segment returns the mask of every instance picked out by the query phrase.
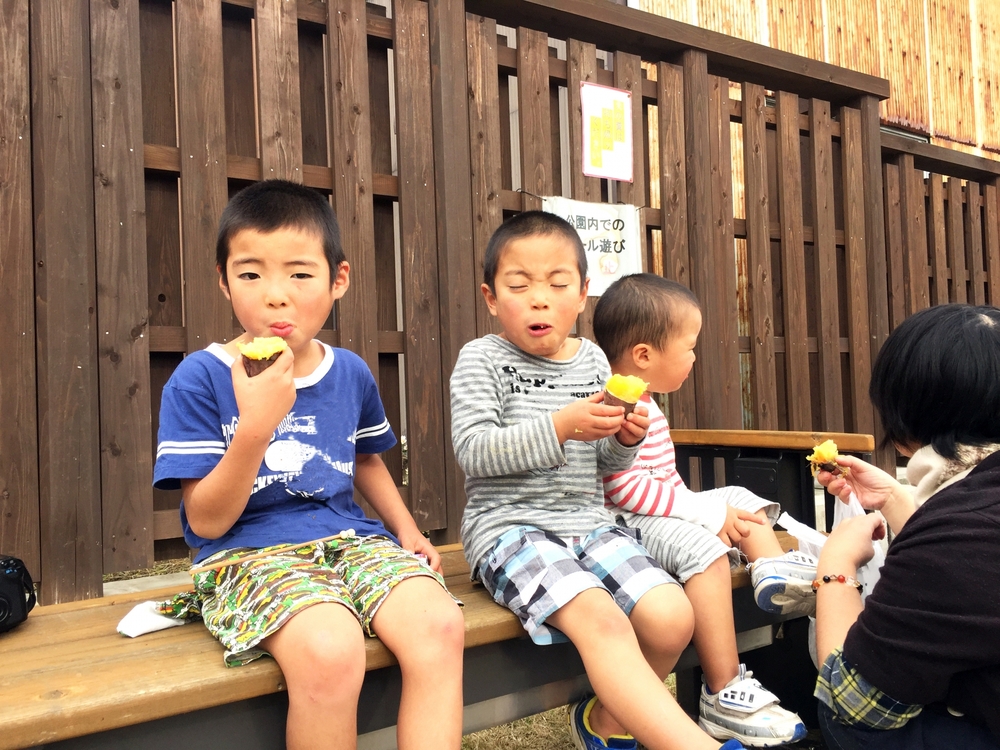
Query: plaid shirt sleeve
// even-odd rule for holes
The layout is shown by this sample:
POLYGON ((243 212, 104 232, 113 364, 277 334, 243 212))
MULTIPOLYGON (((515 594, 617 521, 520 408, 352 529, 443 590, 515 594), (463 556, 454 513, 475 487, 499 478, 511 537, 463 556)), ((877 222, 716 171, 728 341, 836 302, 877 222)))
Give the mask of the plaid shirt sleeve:
POLYGON ((843 722, 850 725, 861 725, 882 730, 897 729, 919 714, 924 706, 900 703, 869 683, 844 657, 842 647, 838 647, 827 657, 820 670, 814 695, 822 702, 843 722))

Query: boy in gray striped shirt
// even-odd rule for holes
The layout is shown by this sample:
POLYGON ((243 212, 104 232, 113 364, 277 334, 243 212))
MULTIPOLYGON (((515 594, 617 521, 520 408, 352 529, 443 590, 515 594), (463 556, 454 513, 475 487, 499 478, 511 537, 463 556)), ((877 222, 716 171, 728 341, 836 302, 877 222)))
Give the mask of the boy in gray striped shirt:
MULTIPOLYGON (((586 256, 578 235, 571 225, 553 214, 527 211, 505 222, 491 238, 484 262, 483 296, 503 331, 471 342, 462 349, 451 380, 452 433, 456 456, 466 475, 467 504, 462 523, 463 542, 471 569, 497 601, 516 613, 536 644, 572 640, 580 653, 597 696, 585 698, 570 708, 570 731, 579 750, 636 747, 635 734, 649 749, 716 749, 720 744, 701 731, 679 707, 662 683, 693 634, 693 612, 679 585, 652 560, 632 530, 619 527, 604 506, 602 475, 630 467, 649 426, 644 406, 625 417, 623 408, 603 404, 603 385, 611 373, 607 360, 596 344, 568 336, 587 301, 586 256)), ((728 750, 742 746, 733 741, 722 746, 728 750)))

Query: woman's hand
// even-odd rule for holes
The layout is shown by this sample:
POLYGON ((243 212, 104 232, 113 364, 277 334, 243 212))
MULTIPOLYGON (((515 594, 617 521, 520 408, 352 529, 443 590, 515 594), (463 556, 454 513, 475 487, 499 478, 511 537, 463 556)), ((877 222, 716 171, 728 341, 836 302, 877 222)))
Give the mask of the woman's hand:
POLYGON ((817 480, 831 493, 847 504, 852 491, 866 510, 880 510, 900 486, 896 479, 880 469, 854 456, 841 455, 836 458, 839 465, 849 470, 839 475, 822 470, 817 473, 817 480))
POLYGON ((874 555, 873 541, 884 539, 886 532, 884 522, 878 514, 869 514, 844 519, 827 539, 823 547, 817 569, 817 575, 855 575, 858 568, 864 566, 874 555))

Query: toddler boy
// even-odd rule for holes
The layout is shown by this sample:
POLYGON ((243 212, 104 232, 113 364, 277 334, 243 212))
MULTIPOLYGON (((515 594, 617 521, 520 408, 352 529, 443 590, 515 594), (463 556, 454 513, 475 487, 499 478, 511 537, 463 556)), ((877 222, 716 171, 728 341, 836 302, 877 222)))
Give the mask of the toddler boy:
MULTIPOLYGON (((741 551, 752 563, 750 568, 757 604, 769 613, 814 612, 816 599, 811 587, 817 562, 812 557, 796 552, 783 553, 771 527, 780 508, 735 485, 697 493, 688 490, 676 469, 674 450, 665 416, 647 394, 643 399, 650 415, 650 430, 635 462, 625 471, 604 473, 605 502, 627 526, 641 530, 643 543, 660 565, 680 580, 695 612, 694 642, 705 677, 700 702, 700 726, 716 738, 738 738, 745 746, 771 746, 802 739, 807 731, 797 715, 779 707, 777 697, 768 691, 739 663, 731 598, 730 559, 738 563, 741 551)), ((636 274, 620 278, 609 287, 595 307, 594 334, 616 374, 637 376, 648 382, 652 393, 669 393, 679 389, 692 369, 702 318, 697 299, 685 286, 652 274, 636 274)))

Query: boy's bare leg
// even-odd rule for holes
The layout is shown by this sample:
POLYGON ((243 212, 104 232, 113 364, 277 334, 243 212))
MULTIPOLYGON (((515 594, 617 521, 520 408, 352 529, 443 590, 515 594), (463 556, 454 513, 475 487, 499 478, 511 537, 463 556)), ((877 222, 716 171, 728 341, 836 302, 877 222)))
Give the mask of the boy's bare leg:
POLYGON ((779 557, 785 553, 777 539, 764 510, 760 510, 755 514, 763 520, 763 524, 748 523, 747 526, 751 528, 749 535, 743 539, 739 546, 744 555, 752 562, 762 557, 779 557))
POLYGON ((732 586, 728 555, 723 555, 712 563, 704 572, 691 576, 685 584, 684 590, 694 612, 694 644, 710 691, 714 693, 720 690, 739 673, 739 660, 732 604, 732 586))
POLYGON ((276 660, 281 668, 287 688, 289 703, 286 728, 286 742, 288 750, 308 750, 333 747, 351 749, 357 746, 357 704, 365 672, 365 653, 363 632, 355 615, 341 604, 322 603, 301 611, 290 619, 273 635, 260 643, 276 660))
POLYGON ((462 674, 464 651, 464 619, 458 606, 441 586, 431 577, 417 577, 405 580, 397 585, 382 604, 372 621, 372 629, 399 661, 402 677, 402 692, 397 724, 397 739, 399 750, 414 750, 418 748, 433 748, 437 750, 457 750, 461 746, 463 701, 462 696, 462 674))
POLYGON ((633 608, 629 618, 644 657, 657 676, 663 680, 671 673, 680 655, 690 642, 695 624, 693 609, 683 589, 677 585, 668 584, 655 587, 642 596, 633 608))
POLYGON ((646 662, 631 624, 629 620, 605 590, 596 588, 584 591, 548 618, 548 622, 567 635, 579 651, 592 686, 599 697, 598 705, 591 711, 591 727, 603 736, 622 732, 622 725, 641 742, 652 750, 717 750, 720 744, 701 731, 679 706, 660 678, 646 662), (616 726, 609 731, 607 727, 612 724, 616 726))

